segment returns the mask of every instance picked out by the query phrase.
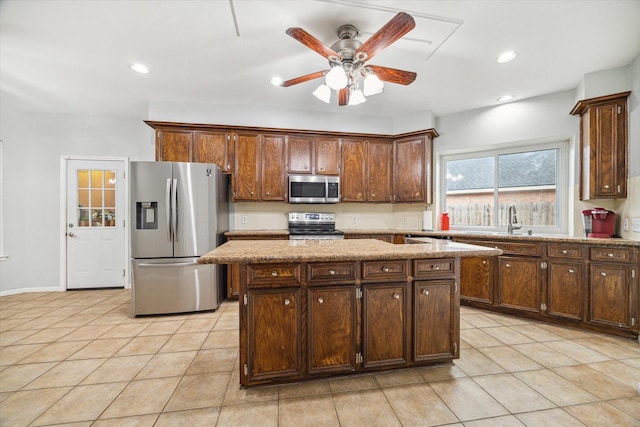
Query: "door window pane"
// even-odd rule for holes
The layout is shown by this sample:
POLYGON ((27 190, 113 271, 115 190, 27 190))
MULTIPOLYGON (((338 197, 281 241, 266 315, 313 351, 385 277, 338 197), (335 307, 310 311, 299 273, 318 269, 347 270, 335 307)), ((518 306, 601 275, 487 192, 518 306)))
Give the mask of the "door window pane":
POLYGON ((113 227, 116 223, 116 192, 115 187, 116 179, 116 175, 115 171, 107 170, 78 170, 77 173, 78 208, 77 215, 79 227, 113 227))

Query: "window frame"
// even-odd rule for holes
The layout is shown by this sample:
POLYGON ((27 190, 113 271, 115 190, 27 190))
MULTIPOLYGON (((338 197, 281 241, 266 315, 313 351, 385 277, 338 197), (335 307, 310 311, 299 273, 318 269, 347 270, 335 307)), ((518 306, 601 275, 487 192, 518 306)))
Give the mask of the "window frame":
MULTIPOLYGON (((473 149, 440 154, 439 158, 440 180, 440 189, 439 203, 442 212, 447 212, 447 187, 446 180, 447 170, 446 165, 447 161, 468 159, 479 157, 493 157, 497 167, 499 155, 554 149, 558 150, 556 169, 557 178, 556 189, 557 211, 556 210, 557 226, 553 227, 531 226, 526 224, 516 232, 524 234, 531 230, 533 234, 556 234, 569 235, 569 229, 571 208, 569 202, 572 192, 569 179, 571 168, 570 160, 571 140, 562 138, 543 142, 532 142, 512 143, 506 148, 503 144, 489 148, 473 149)), ((506 225, 498 226, 498 219, 494 218, 492 226, 467 226, 451 224, 450 230, 463 231, 490 232, 495 233, 506 232, 506 225)), ((487 190, 493 193, 494 212, 497 212, 499 193, 495 186, 492 190, 487 190)), ((499 171, 496 169, 496 177, 499 171)))

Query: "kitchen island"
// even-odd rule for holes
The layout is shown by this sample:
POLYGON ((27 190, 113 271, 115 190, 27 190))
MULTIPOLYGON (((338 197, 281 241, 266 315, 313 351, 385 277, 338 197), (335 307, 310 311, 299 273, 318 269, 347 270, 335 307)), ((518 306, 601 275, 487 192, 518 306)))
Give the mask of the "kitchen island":
POLYGON ((459 357, 459 295, 460 258, 472 256, 498 256, 501 250, 436 239, 425 239, 419 244, 397 245, 373 239, 352 240, 235 240, 227 242, 200 258, 201 263, 231 264, 239 266, 240 290, 240 381, 243 386, 295 381, 328 376, 448 362, 459 357))

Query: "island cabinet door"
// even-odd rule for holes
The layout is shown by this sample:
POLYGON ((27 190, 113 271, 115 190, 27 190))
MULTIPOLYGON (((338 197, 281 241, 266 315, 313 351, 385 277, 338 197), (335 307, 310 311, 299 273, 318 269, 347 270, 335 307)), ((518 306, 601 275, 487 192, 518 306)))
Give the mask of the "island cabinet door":
POLYGON ((248 319, 247 340, 248 344, 246 373, 247 381, 257 383, 261 381, 276 378, 298 378, 302 376, 301 361, 301 292, 300 288, 279 288, 277 289, 267 289, 251 290, 247 292, 248 319))
POLYGON ((387 283, 383 284, 367 284, 362 286, 363 319, 362 336, 363 359, 362 365, 365 369, 407 364, 409 356, 409 318, 410 300, 409 285, 405 283, 387 283))
POLYGON ((356 337, 357 327, 356 290, 355 286, 322 286, 308 288, 308 349, 307 353, 309 374, 351 372, 356 370, 356 337))
POLYGON ((602 325, 613 326, 624 329, 633 327, 632 314, 633 302, 631 298, 631 289, 632 277, 631 269, 624 265, 608 264, 592 264, 590 267, 590 293, 589 322, 602 325))
POLYGON ((454 333, 455 280, 436 280, 434 281, 418 281, 414 283, 414 294, 413 299, 414 313, 413 336, 413 346, 414 362, 432 359, 440 359, 448 356, 453 357, 455 350, 453 341, 454 333))

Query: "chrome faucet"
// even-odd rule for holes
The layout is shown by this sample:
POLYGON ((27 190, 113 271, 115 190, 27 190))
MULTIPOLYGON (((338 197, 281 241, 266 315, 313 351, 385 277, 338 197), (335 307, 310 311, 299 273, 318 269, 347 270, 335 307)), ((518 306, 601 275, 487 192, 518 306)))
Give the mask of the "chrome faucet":
POLYGON ((517 226, 513 225, 518 222, 517 220, 516 213, 516 209, 515 205, 512 204, 508 206, 508 228, 507 233, 509 234, 513 234, 513 231, 522 228, 522 224, 521 224, 517 226))

